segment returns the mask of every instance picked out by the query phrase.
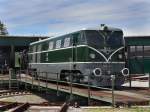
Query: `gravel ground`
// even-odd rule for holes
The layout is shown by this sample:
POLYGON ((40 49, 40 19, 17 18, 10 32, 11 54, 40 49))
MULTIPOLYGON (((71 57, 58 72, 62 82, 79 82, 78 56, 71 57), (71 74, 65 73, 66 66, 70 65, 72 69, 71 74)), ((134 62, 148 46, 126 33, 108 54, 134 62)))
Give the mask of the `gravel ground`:
MULTIPOLYGON (((148 81, 144 82, 140 81, 131 81, 132 88, 133 87, 149 87, 149 82, 148 81)), ((128 82, 124 84, 122 85, 124 86, 129 86, 129 82, 128 82)))
POLYGON ((110 108, 111 109, 87 109, 80 112, 150 112, 150 108, 126 108, 116 109, 118 108, 114 109, 110 108))
MULTIPOLYGON (((118 108, 104 107, 105 108, 101 107, 85 107, 77 108, 69 107, 68 111, 66 112, 150 112, 150 107, 143 108, 143 107, 126 108, 118 108)), ((31 106, 27 112, 59 112, 60 108, 61 107, 55 106, 57 107, 52 106, 54 107, 46 107, 32 106, 32 108, 31 106)))

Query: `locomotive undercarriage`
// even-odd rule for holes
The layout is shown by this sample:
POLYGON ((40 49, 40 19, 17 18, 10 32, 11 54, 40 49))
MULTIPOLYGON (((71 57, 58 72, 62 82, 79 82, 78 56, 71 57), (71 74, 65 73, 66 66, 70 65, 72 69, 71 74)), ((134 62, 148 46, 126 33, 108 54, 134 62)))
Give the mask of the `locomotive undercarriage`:
POLYGON ((84 77, 80 71, 78 70, 62 70, 60 74, 60 80, 65 81, 69 81, 69 82, 71 81, 77 83, 83 82, 81 81, 85 78, 84 77))
MULTIPOLYGON (((67 68, 74 68, 69 66, 71 65, 69 64, 61 64, 57 65, 51 64, 47 65, 42 64, 42 67, 40 64, 36 65, 38 64, 31 65, 31 68, 35 68, 38 71, 42 72, 47 71, 48 73, 48 79, 56 79, 57 81, 57 76, 56 71, 60 71, 59 74, 59 80, 68 82, 72 81, 74 83, 80 83, 87 84, 89 80, 89 84, 95 86, 101 86, 105 87, 107 86, 111 86, 111 75, 115 75, 115 84, 116 86, 120 86, 124 83, 125 79, 123 75, 122 76, 121 71, 124 67, 124 64, 120 63, 121 64, 115 63, 110 65, 114 67, 106 66, 107 65, 103 63, 104 64, 98 63, 79 63, 81 64, 76 64, 76 70, 70 70, 67 68), (97 75, 96 77, 93 72, 93 70, 96 68, 100 68, 102 70, 102 74, 99 76, 97 75), (87 71, 88 69, 88 73, 87 71), (52 69, 49 69, 50 68, 52 69)), ((41 77, 46 78, 44 74, 43 76, 41 73, 41 77)))

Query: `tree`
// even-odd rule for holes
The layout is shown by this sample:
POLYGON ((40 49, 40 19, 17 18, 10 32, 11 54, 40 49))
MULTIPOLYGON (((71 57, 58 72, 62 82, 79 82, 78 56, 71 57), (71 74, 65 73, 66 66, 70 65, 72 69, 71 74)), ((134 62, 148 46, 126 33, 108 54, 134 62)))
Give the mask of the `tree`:
POLYGON ((8 32, 6 27, 0 20, 0 35, 8 35, 8 32))

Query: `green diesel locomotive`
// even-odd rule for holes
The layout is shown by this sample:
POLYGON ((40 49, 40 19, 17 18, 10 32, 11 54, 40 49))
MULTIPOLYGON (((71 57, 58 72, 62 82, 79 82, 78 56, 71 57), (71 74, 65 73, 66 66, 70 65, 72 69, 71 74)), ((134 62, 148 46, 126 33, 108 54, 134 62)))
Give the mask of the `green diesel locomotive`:
MULTIPOLYGON (((108 27, 104 25, 102 25, 98 28, 92 28, 84 29, 71 33, 61 36, 53 37, 35 42, 34 42, 30 44, 28 56, 29 56, 29 68, 41 72, 48 72, 48 77, 47 77, 49 80, 58 78, 59 80, 68 81, 72 80, 73 82, 80 83, 86 83, 89 81, 90 84, 96 86, 111 86, 111 75, 115 75, 115 86, 120 86, 124 83, 125 79, 126 71, 129 70, 125 68, 125 64, 124 43, 124 39, 122 30, 120 29, 108 27), (56 73, 59 73, 59 76, 57 77, 56 73)), ((41 78, 46 78, 45 75, 39 74, 41 78)))

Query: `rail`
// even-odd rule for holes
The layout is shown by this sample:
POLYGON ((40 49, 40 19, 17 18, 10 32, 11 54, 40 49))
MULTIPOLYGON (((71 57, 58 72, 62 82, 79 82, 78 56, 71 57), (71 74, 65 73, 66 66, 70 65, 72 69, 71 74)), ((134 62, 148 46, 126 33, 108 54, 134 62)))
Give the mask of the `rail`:
POLYGON ((30 106, 29 103, 25 103, 19 106, 10 112, 23 112, 27 110, 30 106))
POLYGON ((69 107, 70 103, 65 102, 61 107, 60 111, 58 112, 67 112, 67 111, 69 107))
POLYGON ((15 103, 11 103, 3 106, 1 108, 0 106, 0 111, 5 111, 12 108, 16 107, 18 105, 15 101, 15 103))

